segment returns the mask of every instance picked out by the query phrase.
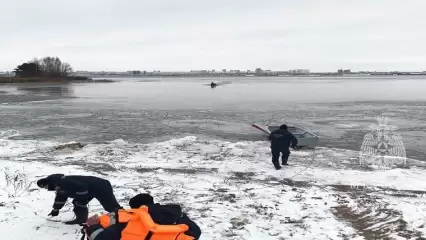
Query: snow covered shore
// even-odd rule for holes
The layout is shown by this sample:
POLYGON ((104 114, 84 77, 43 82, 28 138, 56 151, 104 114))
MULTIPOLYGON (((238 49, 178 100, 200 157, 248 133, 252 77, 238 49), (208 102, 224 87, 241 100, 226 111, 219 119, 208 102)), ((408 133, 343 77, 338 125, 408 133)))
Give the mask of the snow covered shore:
MULTIPOLYGON (((2 239, 20 240, 59 239, 63 240, 80 239, 79 227, 65 225, 60 222, 48 220, 47 216, 53 203, 53 193, 38 189, 32 181, 53 173, 95 175, 109 179, 112 183, 118 200, 125 208, 130 197, 141 192, 149 192, 161 203, 173 202, 182 204, 190 217, 194 219, 203 230, 202 239, 379 239, 423 239, 426 232, 425 228, 426 204, 422 191, 426 190, 426 173, 421 166, 411 166, 406 169, 399 169, 374 171, 361 168, 355 161, 357 152, 339 149, 317 149, 314 153, 310 151, 293 152, 290 158, 291 167, 276 171, 270 162, 269 148, 266 142, 245 142, 233 143, 221 141, 206 141, 191 137, 149 144, 132 144, 122 140, 111 142, 86 145, 82 148, 56 148, 60 143, 8 139, 12 133, 0 135, 0 229, 7 234, 2 239), (27 180, 20 186, 12 186, 20 180, 27 180), (20 172, 25 175, 18 175, 17 182, 12 178, 20 172)), ((60 215, 52 220, 67 220, 72 218, 71 204, 67 203, 60 215)), ((98 213, 103 210, 95 199, 89 206, 91 213, 98 213)))

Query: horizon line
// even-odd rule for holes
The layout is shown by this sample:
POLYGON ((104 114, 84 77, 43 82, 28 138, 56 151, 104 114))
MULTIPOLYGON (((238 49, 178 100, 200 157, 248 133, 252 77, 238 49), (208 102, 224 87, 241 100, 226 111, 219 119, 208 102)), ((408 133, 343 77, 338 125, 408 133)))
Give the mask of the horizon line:
MULTIPOLYGON (((77 70, 70 71, 73 73, 80 72, 106 72, 123 73, 127 73, 137 71, 149 73, 159 72, 168 73, 195 73, 199 72, 208 73, 229 73, 237 71, 240 73, 256 73, 256 69, 249 69, 245 70, 228 68, 227 69, 223 68, 223 69, 201 69, 179 70, 141 70, 137 69, 127 70, 77 70), (224 69, 226 72, 223 72, 224 69)), ((281 70, 265 69, 259 68, 261 72, 287 72, 300 70, 304 71, 308 73, 336 73, 340 70, 345 71, 350 71, 350 73, 369 72, 378 72, 389 73, 393 72, 408 73, 422 73, 426 72, 426 70, 353 70, 349 68, 342 68, 332 71, 313 71, 307 68, 297 68, 285 70, 281 70)), ((13 72, 13 70, 0 70, 0 72, 4 73, 9 72, 13 72)))

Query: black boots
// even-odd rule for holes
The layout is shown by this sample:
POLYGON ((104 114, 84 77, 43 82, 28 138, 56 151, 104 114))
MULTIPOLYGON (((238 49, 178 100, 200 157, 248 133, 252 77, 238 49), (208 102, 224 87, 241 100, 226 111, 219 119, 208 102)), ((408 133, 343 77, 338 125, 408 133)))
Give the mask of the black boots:
POLYGON ((273 164, 276 170, 280 170, 281 168, 282 167, 278 164, 280 163, 274 162, 273 163, 273 164))
POLYGON ((77 217, 73 220, 65 222, 65 224, 73 225, 76 224, 81 224, 86 222, 88 218, 88 208, 86 207, 74 207, 74 209, 73 210, 76 216, 77 217))

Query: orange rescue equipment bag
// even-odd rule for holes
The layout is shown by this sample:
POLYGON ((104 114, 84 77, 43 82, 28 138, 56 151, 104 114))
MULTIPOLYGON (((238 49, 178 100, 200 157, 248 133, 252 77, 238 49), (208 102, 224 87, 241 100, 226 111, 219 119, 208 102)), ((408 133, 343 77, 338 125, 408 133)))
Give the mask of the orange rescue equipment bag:
POLYGON ((168 225, 160 225, 155 223, 152 219, 148 211, 148 206, 142 206, 133 213, 127 225, 122 232, 121 236, 121 240, 194 240, 194 238, 190 236, 184 234, 189 228, 186 224, 168 225))

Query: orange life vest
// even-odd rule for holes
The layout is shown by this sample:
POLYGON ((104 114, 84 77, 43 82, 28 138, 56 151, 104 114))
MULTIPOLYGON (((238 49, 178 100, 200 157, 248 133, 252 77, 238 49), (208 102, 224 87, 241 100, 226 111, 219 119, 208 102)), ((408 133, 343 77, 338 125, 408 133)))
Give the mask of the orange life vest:
POLYGON ((155 223, 152 219, 148 211, 148 206, 142 206, 133 213, 127 225, 122 232, 121 240, 194 240, 194 238, 190 236, 184 234, 189 228, 186 224, 168 225, 160 225, 155 223))
POLYGON ((100 225, 105 228, 117 223, 127 223, 127 225, 122 232, 121 236, 121 240, 193 240, 196 238, 184 234, 189 228, 186 224, 168 225, 164 225, 156 224, 152 219, 148 211, 148 206, 142 206, 138 209, 119 209, 118 212, 114 212, 103 215, 99 217, 100 225))
POLYGON ((105 228, 106 228, 117 223, 126 223, 130 221, 131 217, 133 216, 136 211, 136 209, 130 209, 126 210, 122 209, 119 209, 118 212, 113 212, 106 214, 103 215, 99 217, 99 221, 102 227, 105 228))

